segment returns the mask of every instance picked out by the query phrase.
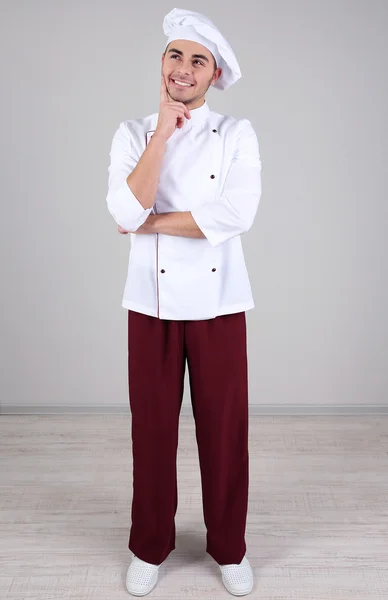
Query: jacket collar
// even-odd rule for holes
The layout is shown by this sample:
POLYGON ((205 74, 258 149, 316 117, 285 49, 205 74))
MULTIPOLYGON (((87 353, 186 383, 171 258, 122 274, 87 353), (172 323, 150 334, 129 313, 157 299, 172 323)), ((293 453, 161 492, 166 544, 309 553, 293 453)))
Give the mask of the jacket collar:
POLYGON ((204 127, 208 120, 210 111, 209 106, 206 101, 200 107, 190 110, 191 119, 185 119, 184 124, 182 128, 176 130, 176 132, 190 132, 188 131, 199 132, 204 127))
POLYGON ((190 114, 191 118, 190 121, 192 126, 194 127, 202 125, 208 118, 210 111, 209 105, 205 99, 204 104, 197 108, 190 110, 190 114))

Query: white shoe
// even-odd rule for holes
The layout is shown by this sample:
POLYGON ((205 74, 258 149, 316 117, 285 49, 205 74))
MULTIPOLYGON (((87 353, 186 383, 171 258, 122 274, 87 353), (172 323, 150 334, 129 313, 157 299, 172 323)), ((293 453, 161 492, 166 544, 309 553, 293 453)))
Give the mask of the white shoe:
POLYGON ((132 562, 127 571, 126 578, 126 588, 129 593, 136 596, 142 596, 148 594, 153 589, 157 582, 158 578, 158 572, 160 565, 151 564, 140 559, 133 554, 132 562))
POLYGON ((222 581, 227 590, 232 594, 238 596, 247 594, 251 592, 253 588, 253 573, 249 561, 245 555, 240 564, 235 564, 219 565, 222 575, 222 581))

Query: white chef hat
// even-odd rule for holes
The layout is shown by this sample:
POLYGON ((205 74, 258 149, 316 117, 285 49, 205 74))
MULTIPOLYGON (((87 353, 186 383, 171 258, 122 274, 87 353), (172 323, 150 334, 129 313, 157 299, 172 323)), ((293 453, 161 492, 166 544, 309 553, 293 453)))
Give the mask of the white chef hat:
POLYGON ((222 90, 226 90, 238 80, 241 76, 240 68, 235 55, 229 44, 212 22, 211 20, 199 13, 183 9, 173 8, 164 18, 163 25, 164 33, 169 37, 166 46, 173 40, 182 39, 198 42, 207 48, 213 55, 216 61, 218 67, 222 69, 222 74, 216 82, 213 87, 222 90))

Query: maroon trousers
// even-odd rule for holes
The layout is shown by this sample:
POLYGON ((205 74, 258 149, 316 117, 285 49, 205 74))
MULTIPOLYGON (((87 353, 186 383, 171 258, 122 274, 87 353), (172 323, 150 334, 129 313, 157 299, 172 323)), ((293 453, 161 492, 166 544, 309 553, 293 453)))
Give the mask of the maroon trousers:
POLYGON ((128 368, 129 400, 132 419, 133 493, 131 514, 132 520, 128 548, 140 559, 155 564, 161 564, 175 547, 175 516, 177 508, 177 477, 176 464, 178 444, 178 426, 183 393, 186 359, 189 371, 190 389, 200 468, 204 522, 207 530, 206 551, 219 564, 240 563, 246 551, 245 532, 248 503, 249 464, 248 443, 248 380, 245 312, 219 316, 210 320, 186 321, 163 320, 128 310, 128 368))

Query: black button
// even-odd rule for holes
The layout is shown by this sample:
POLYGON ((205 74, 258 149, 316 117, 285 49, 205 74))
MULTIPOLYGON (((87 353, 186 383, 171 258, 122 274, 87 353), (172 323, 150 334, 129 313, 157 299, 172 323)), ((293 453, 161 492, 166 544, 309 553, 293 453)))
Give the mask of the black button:
POLYGON ((211 130, 216 133, 218 131, 215 129, 211 130))
POLYGON ((165 270, 163 269, 161 269, 161 273, 165 273, 165 270))
POLYGON ((216 270, 216 268, 214 268, 213 267, 212 272, 215 272, 216 270))
POLYGON ((212 178, 210 179, 214 179, 215 177, 215 176, 213 173, 210 177, 212 178))

